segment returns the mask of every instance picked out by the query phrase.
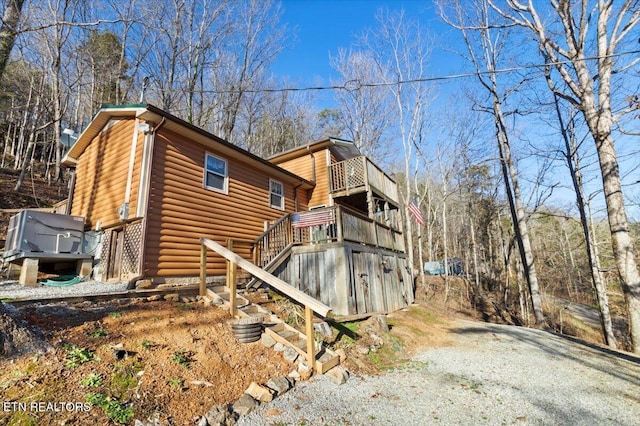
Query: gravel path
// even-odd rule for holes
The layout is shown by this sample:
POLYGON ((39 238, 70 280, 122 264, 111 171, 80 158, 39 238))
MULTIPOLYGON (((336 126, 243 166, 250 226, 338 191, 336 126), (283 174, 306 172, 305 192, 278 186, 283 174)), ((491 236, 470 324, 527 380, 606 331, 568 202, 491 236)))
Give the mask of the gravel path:
POLYGON ((22 285, 15 281, 0 281, 0 298, 5 299, 39 299, 68 296, 70 297, 99 294, 117 292, 123 292, 127 290, 128 282, 118 283, 111 283, 92 281, 88 281, 69 286, 60 287, 44 286, 45 285, 29 286, 22 285))
POLYGON ((393 371, 380 376, 351 377, 345 385, 336 385, 324 376, 298 385, 291 391, 239 420, 238 425, 463 425, 640 425, 640 358, 608 351, 537 330, 492 324, 458 321, 454 329, 453 346, 428 349, 415 356, 407 369, 393 371))

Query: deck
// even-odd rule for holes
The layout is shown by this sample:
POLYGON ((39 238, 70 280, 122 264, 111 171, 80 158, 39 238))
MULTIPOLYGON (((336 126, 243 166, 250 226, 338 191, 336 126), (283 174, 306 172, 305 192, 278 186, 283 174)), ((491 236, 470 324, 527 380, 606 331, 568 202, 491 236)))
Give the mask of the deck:
POLYGON ((365 156, 359 156, 329 165, 330 186, 329 191, 335 198, 340 197, 349 196, 371 190, 380 196, 397 206, 399 202, 398 192, 396 183, 385 173, 365 156))

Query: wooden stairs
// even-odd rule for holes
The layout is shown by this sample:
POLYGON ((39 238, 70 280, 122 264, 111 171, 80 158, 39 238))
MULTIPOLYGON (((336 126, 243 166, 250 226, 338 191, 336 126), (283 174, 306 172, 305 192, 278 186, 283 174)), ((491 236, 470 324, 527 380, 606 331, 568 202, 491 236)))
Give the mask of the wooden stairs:
MULTIPOLYGON (((272 273, 280 266, 290 257, 293 244, 289 244, 283 249, 265 265, 261 268, 267 272, 272 273)), ((245 288, 249 289, 256 288, 260 287, 263 281, 257 277, 252 277, 245 288)))
MULTIPOLYGON (((237 303, 236 318, 257 317, 262 317, 264 326, 264 332, 278 342, 295 350, 304 360, 306 357, 307 339, 305 334, 292 327, 287 324, 275 314, 261 306, 252 303, 241 295, 237 295, 236 298, 237 303)), ((316 341, 316 353, 314 371, 321 375, 340 363, 339 355, 327 348, 321 347, 316 341)), ((222 308, 230 309, 230 289, 226 286, 222 285, 207 288, 207 295, 205 296, 222 308)))

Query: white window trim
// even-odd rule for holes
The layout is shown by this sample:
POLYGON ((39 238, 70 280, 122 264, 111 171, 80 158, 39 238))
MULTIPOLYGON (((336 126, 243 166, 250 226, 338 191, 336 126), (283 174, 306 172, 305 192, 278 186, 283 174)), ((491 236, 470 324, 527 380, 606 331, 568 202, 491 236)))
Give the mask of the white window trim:
POLYGON ((273 179, 269 179, 269 203, 270 207, 280 210, 284 210, 285 203, 284 184, 281 182, 273 179), (272 192, 272 183, 276 183, 279 184, 282 190, 282 194, 277 194, 272 192), (281 197, 281 205, 275 205, 271 203, 271 199, 272 195, 277 195, 281 197))
POLYGON ((206 152, 205 155, 204 164, 203 183, 203 187, 206 189, 225 194, 228 194, 228 188, 229 176, 228 164, 227 160, 216 155, 206 152), (207 185, 207 173, 211 172, 217 175, 217 173, 208 170, 207 165, 207 159, 208 155, 212 157, 225 163, 225 171, 223 189, 222 189, 207 185))

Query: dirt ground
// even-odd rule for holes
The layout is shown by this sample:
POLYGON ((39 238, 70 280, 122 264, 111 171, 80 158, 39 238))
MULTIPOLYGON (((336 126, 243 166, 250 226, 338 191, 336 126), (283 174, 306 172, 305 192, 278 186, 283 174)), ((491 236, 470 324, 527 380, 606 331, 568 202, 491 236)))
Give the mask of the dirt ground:
MULTIPOLYGON (((134 419, 156 418, 168 425, 194 425, 213 405, 237 401, 252 381, 263 383, 274 377, 285 376, 297 367, 284 360, 281 353, 266 348, 260 343, 241 344, 237 342, 228 323, 230 317, 227 311, 199 303, 157 302, 133 302, 126 306, 103 303, 81 307, 61 305, 19 308, 18 317, 41 330, 55 349, 43 355, 29 355, 10 360, 0 358, 0 403, 14 404, 0 409, 0 425, 59 424, 74 425, 111 424, 107 413, 127 424, 132 424, 134 419), (113 408, 85 405, 92 395, 101 394, 113 402, 113 408), (56 407, 37 406, 31 403, 69 403, 75 404, 72 411, 54 411, 56 407), (116 416, 127 409, 132 411, 130 418, 116 416), (27 408, 22 410, 18 403, 23 403, 27 408)), ((446 321, 421 306, 414 306, 388 316, 390 332, 384 335, 385 345, 365 355, 358 349, 371 345, 369 336, 359 329, 361 321, 339 325, 334 330, 333 347, 345 350, 347 358, 343 365, 354 374, 376 373, 403 363, 421 347, 447 344, 446 321)), ((295 318, 287 309, 272 303, 269 307, 295 318)))
POLYGON ((26 411, 18 405, 4 406, 0 413, 0 424, 65 424, 69 425, 108 424, 107 410, 114 415, 131 407, 133 419, 159 418, 164 424, 181 425, 193 424, 214 405, 237 400, 252 382, 265 383, 269 378, 288 375, 295 367, 284 360, 281 354, 258 343, 238 344, 227 322, 230 318, 227 312, 197 303, 135 302, 128 306, 97 305, 83 309, 66 307, 22 308, 19 315, 25 321, 42 329, 54 347, 54 351, 40 356, 26 356, 13 360, 0 360, 0 403, 25 403, 26 411), (110 401, 117 401, 106 408, 82 405, 92 398, 90 394, 101 394, 110 401), (59 403, 72 403, 70 411, 53 411, 57 407, 31 406, 31 403, 59 403))

